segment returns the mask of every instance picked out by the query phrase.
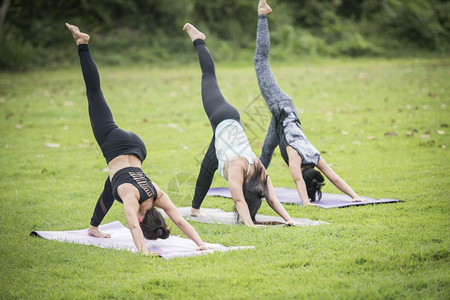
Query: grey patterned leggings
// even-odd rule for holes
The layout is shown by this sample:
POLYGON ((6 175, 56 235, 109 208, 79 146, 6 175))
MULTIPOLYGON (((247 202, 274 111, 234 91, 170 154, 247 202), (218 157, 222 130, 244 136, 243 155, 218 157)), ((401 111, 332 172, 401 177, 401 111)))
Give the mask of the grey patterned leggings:
MULTIPOLYGON (((260 159, 265 168, 267 169, 271 161, 274 149, 279 145, 280 139, 275 125, 282 119, 283 113, 283 108, 291 108, 292 112, 296 110, 290 97, 280 89, 271 70, 268 58, 270 44, 270 40, 267 15, 259 15, 258 17, 256 41, 256 50, 254 60, 254 65, 258 83, 261 93, 267 104, 272 114, 271 121, 263 145, 260 159)), ((280 145, 280 149, 284 155, 283 150, 280 145)), ((285 156, 282 157, 286 160, 285 156)))
POLYGON ((266 102, 274 117, 278 116, 280 112, 280 107, 279 102, 283 102, 282 107, 290 106, 294 111, 294 107, 291 98, 286 93, 281 90, 276 81, 270 67, 268 56, 270 45, 270 39, 268 25, 267 15, 259 15, 258 18, 256 44, 256 51, 254 59, 254 63, 256 75, 260 90, 266 102))

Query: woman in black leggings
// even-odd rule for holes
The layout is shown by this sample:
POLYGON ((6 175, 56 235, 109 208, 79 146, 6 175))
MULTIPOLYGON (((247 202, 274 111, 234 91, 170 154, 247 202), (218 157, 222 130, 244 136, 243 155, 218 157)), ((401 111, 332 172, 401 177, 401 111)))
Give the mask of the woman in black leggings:
POLYGON ((270 40, 267 17, 272 11, 265 0, 260 0, 258 7, 258 17, 256 47, 254 62, 256 74, 260 90, 272 114, 272 118, 269 127, 262 149, 261 160, 265 167, 269 166, 274 149, 279 146, 282 157, 288 165, 297 188, 298 193, 304 205, 311 205, 310 201, 320 200, 321 194, 321 188, 324 183, 324 179, 321 173, 313 167, 317 167, 336 187, 356 201, 362 201, 349 185, 335 173, 320 155, 319 151, 310 143, 303 132, 294 106, 290 97, 280 89, 272 73, 268 59, 270 40))
POLYGON ((167 195, 142 172, 142 163, 146 157, 146 148, 143 142, 136 134, 122 130, 115 123, 111 112, 105 100, 100 87, 100 80, 97 68, 89 51, 88 44, 90 36, 81 32, 76 26, 66 23, 67 28, 71 31, 77 45, 83 75, 86 87, 91 125, 95 137, 107 162, 109 170, 109 175, 105 182, 104 189, 96 205, 88 232, 93 236, 107 239, 110 235, 99 231, 98 227, 115 199, 124 204, 124 211, 133 240, 137 249, 144 254, 150 254, 144 242, 144 237, 148 239, 167 238, 170 232, 162 216, 154 207, 162 208, 176 225, 191 239, 198 245, 198 250, 203 250, 211 248, 204 243, 195 230, 180 214, 167 195))
POLYGON ((192 205, 192 215, 199 215, 199 208, 211 184, 215 171, 219 170, 220 175, 228 181, 231 194, 235 204, 236 210, 246 226, 255 226, 255 216, 261 204, 261 198, 265 197, 271 208, 276 212, 290 225, 301 225, 291 219, 291 218, 276 197, 270 178, 261 162, 252 151, 240 120, 240 115, 236 108, 229 104, 223 96, 219 88, 215 74, 215 67, 213 59, 204 42, 206 36, 188 22, 183 28, 189 35, 197 51, 202 74, 201 88, 203 105, 213 130, 213 137, 208 150, 202 162, 196 185, 195 193, 192 205))

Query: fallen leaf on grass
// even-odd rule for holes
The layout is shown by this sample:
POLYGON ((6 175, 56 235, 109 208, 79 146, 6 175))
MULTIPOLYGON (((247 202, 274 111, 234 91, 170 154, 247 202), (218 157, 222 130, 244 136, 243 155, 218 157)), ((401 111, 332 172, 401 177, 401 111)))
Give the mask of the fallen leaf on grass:
POLYGON ((44 146, 50 148, 59 148, 60 146, 60 144, 54 143, 44 143, 44 146))
POLYGON ((442 135, 446 133, 445 132, 444 130, 437 130, 437 133, 442 135))
POLYGON ((398 134, 394 132, 389 131, 384 134, 386 136, 397 136, 398 134))
POLYGON ((430 135, 429 134, 425 134, 420 136, 422 139, 426 139, 430 138, 430 135))
POLYGON ((371 140, 376 140, 376 137, 374 136, 368 136, 368 139, 371 140))
POLYGON ((64 106, 68 107, 73 106, 73 101, 65 101, 64 104, 64 106))
POLYGON ((21 124, 17 124, 16 126, 15 124, 15 128, 19 130, 23 129, 23 126, 21 124))

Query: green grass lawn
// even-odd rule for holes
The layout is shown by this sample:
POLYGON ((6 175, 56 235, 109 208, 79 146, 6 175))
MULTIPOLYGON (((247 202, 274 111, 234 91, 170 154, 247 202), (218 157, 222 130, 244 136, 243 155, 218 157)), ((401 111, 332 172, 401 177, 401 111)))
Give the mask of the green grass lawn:
MULTIPOLYGON (((304 131, 326 160, 360 195, 401 199, 402 203, 328 210, 311 207, 285 206, 291 216, 326 221, 331 225, 299 228, 248 228, 241 226, 192 224, 205 241, 227 245, 254 245, 255 249, 168 260, 120 251, 44 240, 27 236, 34 230, 69 230, 86 228, 106 176, 106 165, 90 129, 84 86, 79 68, 18 74, 0 73, 0 207, 1 211, 0 224, 0 297, 6 299, 55 298, 74 299, 116 298, 181 299, 187 298, 252 299, 352 298, 391 299, 403 298, 449 299, 450 269, 449 256, 450 176, 450 59, 385 60, 375 59, 274 65, 273 69, 282 88, 292 97, 300 115, 304 131)), ((202 154, 209 143, 212 133, 200 101, 200 72, 197 65, 164 68, 111 68, 99 65, 103 90, 119 126, 137 133, 147 145, 148 157, 143 166, 145 172, 167 192, 177 206, 189 206, 202 154)), ((218 62, 217 73, 223 94, 239 110, 255 153, 259 155, 270 115, 259 93, 251 62, 245 66, 229 66, 218 62)), ((269 170, 274 185, 294 188, 290 173, 277 150, 269 170)), ((206 197, 203 206, 231 211, 234 206, 231 200, 206 197)), ((118 220, 126 224, 122 205, 116 202, 103 223, 118 220)), ((216 174, 213 186, 226 186, 226 182, 216 174)), ((264 202, 260 213, 274 214, 264 202)), ((328 181, 324 192, 338 192, 328 181)), ((174 234, 182 234, 178 228, 172 226, 174 234)), ((197 59, 192 49, 192 61, 197 59)))

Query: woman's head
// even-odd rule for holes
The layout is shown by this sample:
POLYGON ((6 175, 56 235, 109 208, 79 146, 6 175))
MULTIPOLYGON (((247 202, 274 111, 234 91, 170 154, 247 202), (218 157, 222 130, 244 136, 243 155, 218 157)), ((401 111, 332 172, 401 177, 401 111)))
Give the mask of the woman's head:
POLYGON ((143 233, 145 238, 151 240, 155 240, 159 238, 163 239, 167 239, 170 234, 170 229, 168 229, 165 221, 161 213, 154 208, 150 208, 145 215, 144 220, 140 224, 143 233))
POLYGON ((264 168, 262 164, 258 161, 255 165, 255 171, 248 181, 244 181, 243 186, 243 191, 245 200, 249 209, 250 215, 253 221, 255 222, 255 216, 261 205, 261 198, 267 197, 268 191, 267 180, 267 176, 264 168))
POLYGON ((302 175, 305 182, 306 187, 308 196, 309 197, 311 201, 318 201, 321 199, 322 195, 321 189, 324 184, 324 178, 322 174, 318 171, 315 169, 311 167, 312 168, 307 168, 302 171, 302 175))

